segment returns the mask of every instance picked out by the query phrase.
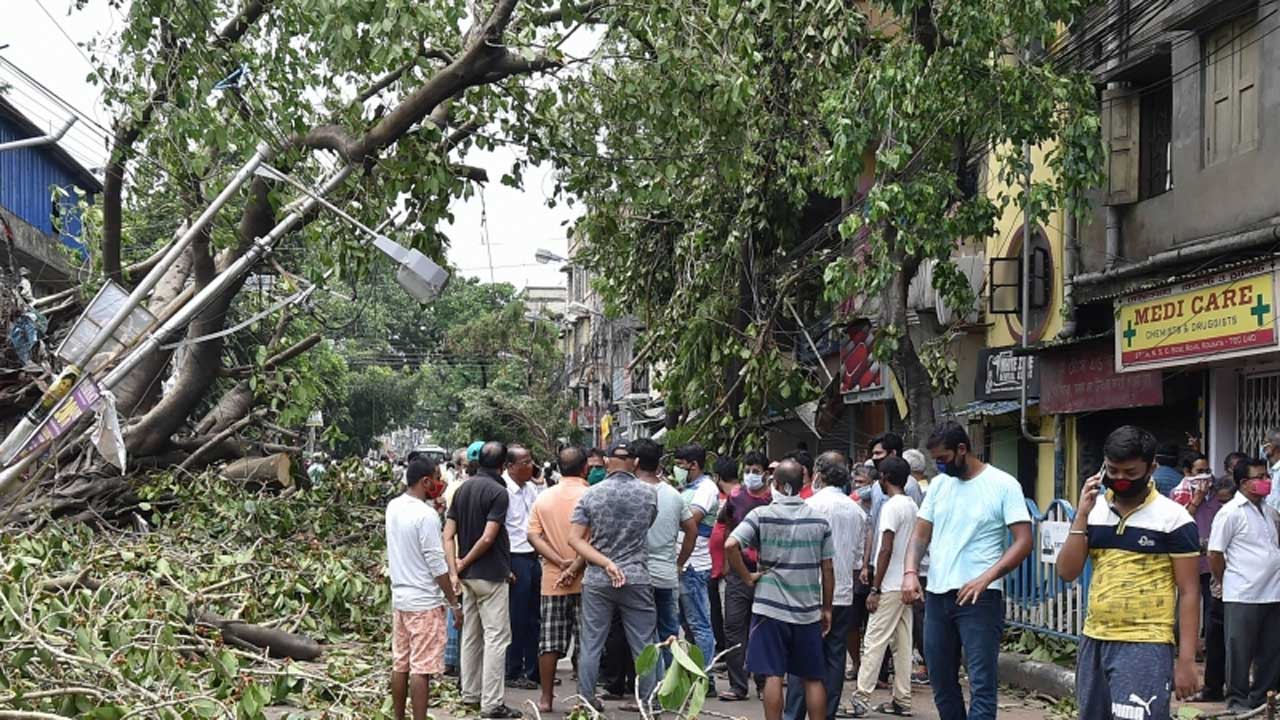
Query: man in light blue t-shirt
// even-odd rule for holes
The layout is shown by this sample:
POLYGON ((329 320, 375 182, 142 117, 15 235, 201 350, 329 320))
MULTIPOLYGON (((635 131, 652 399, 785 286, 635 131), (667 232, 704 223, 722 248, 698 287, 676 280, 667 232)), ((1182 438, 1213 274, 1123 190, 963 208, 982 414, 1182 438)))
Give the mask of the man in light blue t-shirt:
POLYGON ((976 720, 997 717, 997 661, 1003 629, 1002 577, 1018 567, 1033 549, 1030 517, 1018 480, 972 455, 968 433, 956 422, 945 422, 936 428, 926 445, 938 466, 939 474, 933 479, 918 516, 911 547, 907 556, 902 587, 903 602, 913 602, 922 594, 918 577, 919 561, 926 551, 930 553, 928 591, 925 595, 925 658, 940 720, 976 720), (962 649, 971 689, 970 710, 967 714, 958 675, 962 649), (1014 535, 1013 543, 1005 547, 1008 532, 1014 535))

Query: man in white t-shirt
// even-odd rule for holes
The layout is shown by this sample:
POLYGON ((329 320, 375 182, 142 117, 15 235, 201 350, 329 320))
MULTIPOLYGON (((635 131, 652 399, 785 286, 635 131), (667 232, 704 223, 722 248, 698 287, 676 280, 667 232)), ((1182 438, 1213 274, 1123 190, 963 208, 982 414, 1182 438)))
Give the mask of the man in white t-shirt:
MULTIPOLYGON (((651 439, 639 439, 630 444, 637 461, 636 477, 653 486, 657 494, 657 515, 647 534, 648 566, 657 612, 657 643, 679 634, 679 567, 686 564, 692 554, 697 532, 697 524, 689 507, 679 492, 657 474, 663 453, 661 445, 651 439)), ((670 650, 663 649, 663 667, 668 666, 671 661, 670 650)))
POLYGON ((709 542, 719 510, 719 487, 705 472, 706 451, 701 445, 694 443, 679 448, 675 455, 675 477, 689 506, 698 529, 694 550, 681 575, 680 600, 681 610, 707 666, 711 664, 716 651, 715 637, 712 625, 708 590, 712 566, 709 542))
MULTIPOLYGON (((891 639, 894 647, 894 668, 911 668, 913 624, 912 604, 904 601, 902 591, 905 558, 916 521, 917 509, 913 500, 905 494, 905 486, 910 475, 910 467, 905 460, 895 456, 884 458, 879 465, 881 488, 888 498, 882 508, 875 551, 875 572, 867 602, 869 616, 862 661, 853 702, 853 717, 865 717, 872 711, 869 705, 870 697, 875 688, 878 671, 891 639)), ((907 671, 899 671, 894 674, 893 699, 875 708, 876 713, 908 716, 911 712, 911 678, 907 671)))
POLYGON ((427 456, 417 456, 407 465, 405 477, 406 491, 388 504, 386 511, 386 539, 393 608, 393 662, 392 685, 394 715, 398 719, 404 718, 407 698, 412 693, 413 720, 426 720, 429 700, 429 676, 443 673, 446 638, 446 606, 452 610, 455 623, 461 623, 461 610, 451 582, 444 552, 439 516, 427 499, 429 485, 438 479, 438 466, 427 456))

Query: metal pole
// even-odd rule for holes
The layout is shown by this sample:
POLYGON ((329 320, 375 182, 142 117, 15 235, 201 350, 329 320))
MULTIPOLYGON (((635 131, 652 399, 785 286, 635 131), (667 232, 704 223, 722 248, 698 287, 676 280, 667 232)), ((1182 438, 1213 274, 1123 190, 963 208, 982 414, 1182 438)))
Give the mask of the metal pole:
MULTIPOLYGON (((169 336, 185 327, 215 299, 228 289, 232 283, 254 266, 260 258, 268 252, 273 244, 294 227, 302 217, 318 204, 317 198, 313 196, 301 201, 300 205, 276 225, 267 235, 256 240, 248 250, 165 323, 142 342, 103 379, 100 386, 105 390, 110 390, 125 377, 169 336)), ((352 171, 353 167, 348 164, 323 185, 318 194, 323 196, 341 184, 352 171)))
POLYGON ((130 294, 127 300, 76 357, 70 358, 68 364, 37 403, 25 415, 0 446, 0 463, 7 464, 27 441, 30 435, 63 396, 76 385, 85 367, 110 339, 133 311, 145 300, 164 275, 217 213, 239 190, 271 152, 270 148, 264 143, 259 145, 254 154, 233 177, 222 191, 170 247, 162 258, 130 294))
POLYGON ((33 147, 53 144, 57 143, 76 122, 78 118, 72 115, 61 128, 53 133, 46 134, 42 136, 13 141, 4 143, 0 143, 0 151, 12 150, 29 147, 33 147))
MULTIPOLYGON (((1024 351, 1029 347, 1030 325, 1030 262, 1032 206, 1031 197, 1033 162, 1031 145, 1024 141, 1023 149, 1026 168, 1024 195, 1021 277, 1021 347, 1024 351)), ((1028 428, 1028 384, 1032 359, 1025 352, 1019 356, 1021 380, 1020 387, 1020 420, 1019 429, 1024 438, 1031 442, 1043 444, 1054 443, 1053 438, 1036 435, 1028 428)))

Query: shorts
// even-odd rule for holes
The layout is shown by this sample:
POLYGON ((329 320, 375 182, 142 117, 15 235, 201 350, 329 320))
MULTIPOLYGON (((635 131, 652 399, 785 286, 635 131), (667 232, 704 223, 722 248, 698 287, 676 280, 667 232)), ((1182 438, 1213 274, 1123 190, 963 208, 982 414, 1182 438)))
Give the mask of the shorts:
POLYGON ((544 595, 541 599, 541 622, 539 654, 555 653, 564 656, 568 654, 571 642, 579 637, 579 627, 581 620, 581 594, 569 595, 544 595))
POLYGON ((444 606, 423 611, 409 611, 393 610, 393 624, 392 651, 394 672, 407 672, 414 675, 440 675, 444 669, 444 653, 447 640, 446 611, 444 606))
POLYGON ((1170 720, 1172 676, 1176 652, 1172 644, 1156 643, 1103 641, 1083 636, 1078 649, 1076 695, 1081 718, 1107 718, 1145 720, 1170 720))
POLYGON ((749 672, 765 676, 777 676, 795 675, 805 680, 823 680, 825 675, 825 651, 820 622, 805 624, 792 624, 757 614, 752 615, 747 651, 746 668, 749 672))

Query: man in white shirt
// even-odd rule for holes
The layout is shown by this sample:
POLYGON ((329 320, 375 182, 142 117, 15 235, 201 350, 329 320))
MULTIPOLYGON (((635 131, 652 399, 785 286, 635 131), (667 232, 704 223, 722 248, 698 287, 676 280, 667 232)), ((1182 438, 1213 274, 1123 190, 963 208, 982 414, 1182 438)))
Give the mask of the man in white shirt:
POLYGON ((911 715, 911 679, 908 671, 911 666, 913 620, 911 603, 904 601, 902 591, 906 553, 916 524, 917 506, 905 493, 905 486, 910 475, 910 465, 899 457, 886 457, 879 463, 881 487, 888 497, 882 509, 876 546, 875 573, 867 602, 870 617, 866 633, 863 661, 860 667, 853 703, 853 717, 863 717, 870 713, 870 695, 875 688, 878 671, 889 643, 893 641, 895 674, 892 700, 875 708, 876 713, 896 715, 911 715))
POLYGON ((506 471, 504 477, 509 497, 505 524, 510 543, 512 575, 514 579, 509 588, 509 606, 512 640, 507 649, 506 664, 506 687, 529 690, 539 688, 538 645, 540 633, 540 605, 542 570, 538 555, 528 539, 528 529, 533 505, 542 487, 533 481, 534 463, 530 450, 521 444, 510 444, 508 448, 506 471))
POLYGON ((429 457, 419 456, 407 465, 405 492, 387 504, 385 521, 387 551, 392 590, 393 620, 393 660, 392 685, 394 717, 398 720, 404 720, 407 698, 412 693, 413 720, 426 720, 429 700, 429 676, 443 673, 446 638, 446 604, 452 610, 455 623, 461 623, 460 605, 454 591, 444 553, 439 516, 427 500, 428 484, 437 479, 438 467, 429 457))
POLYGON ((708 589, 712 566, 709 542, 719 510, 719 487, 705 472, 706 451, 701 445, 694 443, 679 448, 675 454, 675 477, 689 506, 698 529, 694 550, 681 575, 680 604, 684 618, 692 632, 694 642, 703 654, 705 664, 709 667, 716 653, 715 637, 712 624, 708 589))
MULTIPOLYGON (((834 581, 832 622, 823 642, 825 665, 826 719, 834 720, 844 686, 848 631, 853 611, 855 579, 863 564, 863 539, 868 519, 864 509, 849 496, 850 475, 846 458, 840 452, 830 451, 822 454, 815 461, 812 483, 814 494, 804 502, 829 522, 835 553, 833 560, 834 581)), ((802 720, 806 717, 803 679, 789 675, 784 716, 785 720, 802 720)))
POLYGON ((1211 573, 1222 586, 1227 657, 1226 662, 1228 712, 1240 713, 1264 705, 1268 691, 1280 689, 1280 529, 1280 514, 1264 501, 1272 491, 1268 462, 1260 458, 1240 461, 1233 472, 1239 492, 1215 515, 1208 545, 1211 573))
MULTIPOLYGON (((679 567, 686 565, 693 551, 698 529, 692 511, 679 492, 657 474, 663 452, 661 445, 650 439, 640 439, 629 444, 637 460, 636 477, 653 486, 657 494, 657 515, 647 534, 648 566, 657 614, 657 643, 679 634, 679 567)), ((663 649, 663 667, 671 663, 670 650, 663 649)))

